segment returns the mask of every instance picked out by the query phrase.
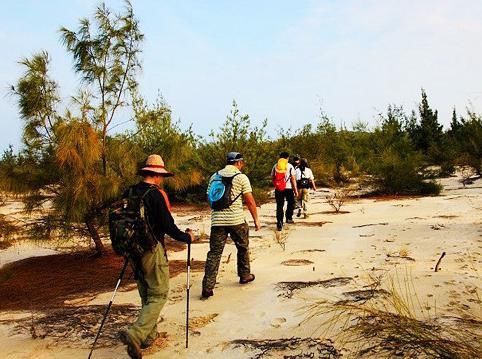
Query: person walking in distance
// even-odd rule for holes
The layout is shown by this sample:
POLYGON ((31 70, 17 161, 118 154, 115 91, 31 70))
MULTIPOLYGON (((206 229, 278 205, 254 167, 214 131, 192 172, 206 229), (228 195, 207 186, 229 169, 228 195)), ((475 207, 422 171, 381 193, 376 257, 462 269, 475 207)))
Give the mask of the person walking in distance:
POLYGON ((277 230, 281 232, 283 225, 283 217, 286 216, 286 223, 294 223, 293 219, 293 215, 295 203, 295 199, 298 195, 298 192, 296 182, 296 174, 293 165, 288 162, 289 156, 288 152, 281 152, 277 162, 272 169, 271 174, 275 188, 276 210, 277 226, 277 230), (284 205, 285 199, 287 203, 286 213, 284 213, 284 205))
POLYGON ((299 167, 300 163, 300 157, 298 155, 294 155, 296 156, 293 156, 292 160, 292 164, 295 169, 295 170, 299 167))
MULTIPOLYGON (((295 173, 300 164, 300 159, 299 155, 294 155, 292 158, 291 164, 292 164, 295 170, 295 173)), ((294 209, 295 211, 300 209, 301 208, 300 201, 297 200, 297 198, 295 198, 295 205, 294 209)), ((297 186, 299 192, 299 188, 298 183, 297 181, 297 186)))
POLYGON ((296 177, 299 194, 298 198, 299 204, 299 208, 297 213, 297 217, 301 217, 301 210, 303 209, 304 218, 308 218, 308 205, 310 198, 310 190, 312 189, 316 192, 316 187, 313 174, 311 170, 308 166, 307 158, 302 158, 299 165, 296 169, 296 177))
POLYGON ((190 230, 182 231, 176 226, 170 211, 170 204, 167 195, 160 187, 165 177, 174 176, 171 172, 167 171, 161 156, 154 154, 148 157, 145 166, 138 172, 144 179, 126 191, 123 198, 141 198, 144 208, 146 221, 154 242, 152 249, 145 251, 141 257, 131 262, 136 278, 139 294, 141 298, 142 307, 136 321, 126 330, 120 331, 119 336, 121 341, 126 345, 129 356, 136 359, 142 358, 141 349, 151 346, 158 336, 157 323, 160 312, 167 300, 169 285, 169 269, 163 235, 168 234, 171 238, 188 244, 192 242, 193 235, 190 230))
POLYGON ((237 272, 240 284, 245 284, 255 280, 255 275, 251 273, 249 254, 249 228, 244 215, 242 199, 244 199, 247 207, 253 219, 256 232, 260 227, 256 204, 249 179, 246 175, 241 172, 245 164, 242 154, 237 152, 229 152, 227 155, 226 166, 212 175, 209 181, 207 192, 209 202, 212 209, 211 220, 210 247, 205 264, 205 272, 202 284, 202 299, 212 297, 221 258, 228 235, 229 235, 237 247, 237 272), (219 193, 223 194, 219 199, 216 194, 219 193), (216 190, 221 187, 221 192, 216 190))

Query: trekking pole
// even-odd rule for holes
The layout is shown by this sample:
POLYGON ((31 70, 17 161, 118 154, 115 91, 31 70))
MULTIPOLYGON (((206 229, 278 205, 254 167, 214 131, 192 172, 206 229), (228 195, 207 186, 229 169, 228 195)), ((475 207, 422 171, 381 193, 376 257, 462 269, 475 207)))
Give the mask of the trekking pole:
POLYGON ((107 315, 112 305, 114 297, 123 277, 125 271, 128 263, 128 260, 126 256, 124 264, 119 276, 118 280, 111 298, 109 303, 104 314, 104 316, 96 336, 90 352, 88 358, 89 359, 90 359, 94 350, 96 344, 99 337, 104 324, 107 317, 107 315))
POLYGON ((191 243, 188 243, 187 262, 187 294, 186 315, 186 348, 188 348, 189 340, 189 303, 190 295, 189 297, 190 289, 190 265, 191 259, 190 261, 191 253, 191 243))

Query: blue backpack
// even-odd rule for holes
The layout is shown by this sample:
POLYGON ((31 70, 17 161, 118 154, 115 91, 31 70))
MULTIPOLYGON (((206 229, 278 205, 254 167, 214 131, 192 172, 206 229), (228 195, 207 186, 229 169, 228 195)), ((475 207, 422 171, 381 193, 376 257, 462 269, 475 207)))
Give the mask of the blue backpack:
POLYGON ((211 208, 216 211, 222 210, 230 207, 232 203, 237 200, 242 193, 240 193, 231 201, 232 183, 234 177, 241 173, 237 173, 230 177, 225 177, 216 172, 216 173, 211 183, 208 193, 208 201, 211 208))

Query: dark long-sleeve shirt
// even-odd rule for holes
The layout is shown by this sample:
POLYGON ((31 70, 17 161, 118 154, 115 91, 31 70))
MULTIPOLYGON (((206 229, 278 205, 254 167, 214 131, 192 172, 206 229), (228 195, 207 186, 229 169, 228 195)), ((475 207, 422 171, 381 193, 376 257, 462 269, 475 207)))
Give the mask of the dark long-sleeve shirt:
MULTIPOLYGON (((190 239, 190 235, 180 230, 175 223, 164 197, 160 192, 157 186, 143 182, 141 182, 133 186, 134 195, 142 196, 150 187, 156 187, 144 196, 144 200, 147 218, 155 236, 164 245, 164 238, 165 234, 176 240, 187 243, 190 239)), ((128 189, 124 195, 124 196, 128 196, 128 189)))

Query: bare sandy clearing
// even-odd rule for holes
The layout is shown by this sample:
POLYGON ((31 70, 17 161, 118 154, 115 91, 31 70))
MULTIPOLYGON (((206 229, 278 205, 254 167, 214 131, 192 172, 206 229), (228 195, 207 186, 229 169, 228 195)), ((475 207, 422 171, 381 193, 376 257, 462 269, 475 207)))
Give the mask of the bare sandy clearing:
MULTIPOLYGON (((191 304, 192 329, 189 350, 184 349, 185 291, 185 275, 179 275, 171 280, 171 293, 159 324, 159 330, 164 333, 162 342, 154 352, 145 352, 145 358, 162 358, 276 358, 282 355, 339 355, 349 356, 356 349, 335 336, 337 325, 330 332, 321 324, 330 317, 318 304, 360 306, 372 300, 382 302, 391 290, 391 285, 408 294, 415 315, 420 318, 430 318, 426 325, 441 325, 446 322, 462 331, 469 330, 466 323, 480 323, 482 316, 480 267, 482 263, 482 191, 479 182, 461 189, 455 177, 441 180, 447 190, 437 197, 393 198, 386 200, 363 198, 347 202, 343 207, 348 213, 332 215, 326 200, 327 192, 315 192, 311 206, 312 216, 287 227, 278 235, 274 229, 274 203, 263 205, 259 211, 263 227, 260 232, 252 232, 251 245, 252 267, 257 279, 244 287, 237 282, 235 248, 230 241, 224 251, 214 296, 204 301, 200 300, 202 272, 192 273, 191 304), (440 271, 434 273, 434 268, 442 252, 447 252, 440 264, 440 271), (291 266, 283 265, 294 261, 307 264, 291 266), (323 226, 306 224, 323 222, 323 226)), ((4 355, 10 358, 51 357, 86 358, 89 346, 88 333, 94 336, 95 326, 89 327, 84 341, 69 334, 62 340, 48 336, 43 339, 33 339, 28 327, 14 329, 11 312, 3 312, 1 319, 10 319, 0 325, 0 343, 4 355)), ((190 226, 204 239, 192 247, 192 259, 204 262, 208 248, 209 218, 197 213, 177 216, 180 227, 190 226)), ((124 348, 113 338, 109 343, 110 328, 104 340, 105 346, 95 353, 97 358, 127 358, 124 348)), ((106 292, 66 308, 76 311, 104 305, 109 301, 110 288, 106 292)), ((139 302, 134 289, 121 292, 115 301, 120 311, 139 302)), ((114 316, 115 329, 121 329, 130 319, 114 316)), ((170 253, 170 260, 185 261, 186 251, 170 253)), ((376 351, 366 356, 376 358, 376 351)))

